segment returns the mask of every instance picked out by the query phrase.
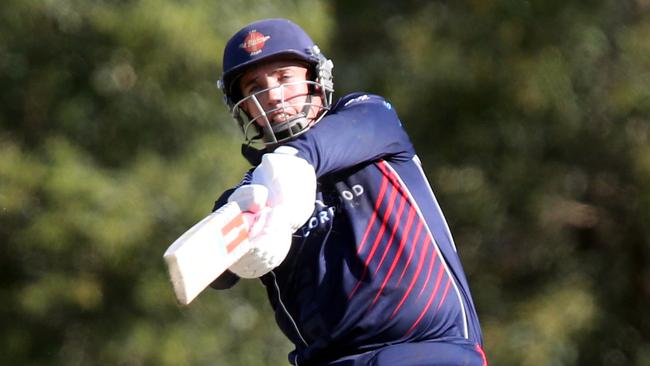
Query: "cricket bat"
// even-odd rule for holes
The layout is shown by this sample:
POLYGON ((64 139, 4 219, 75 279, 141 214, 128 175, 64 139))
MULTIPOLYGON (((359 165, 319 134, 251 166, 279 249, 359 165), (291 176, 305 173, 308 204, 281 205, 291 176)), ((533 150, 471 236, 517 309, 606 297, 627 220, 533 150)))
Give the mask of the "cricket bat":
POLYGON ((255 218, 251 212, 242 212, 237 202, 230 202, 209 215, 188 230, 168 247, 163 256, 166 263, 177 300, 183 305, 187 305, 191 302, 222 273, 249 251, 251 245, 248 235, 249 228, 255 218))

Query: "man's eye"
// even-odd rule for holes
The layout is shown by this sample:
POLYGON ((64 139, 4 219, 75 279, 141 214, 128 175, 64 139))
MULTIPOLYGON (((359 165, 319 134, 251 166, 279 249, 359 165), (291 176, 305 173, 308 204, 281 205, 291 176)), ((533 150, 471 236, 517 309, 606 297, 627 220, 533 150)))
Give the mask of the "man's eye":
POLYGON ((250 87, 247 92, 248 95, 251 95, 258 92, 262 90, 262 88, 258 86, 252 86, 254 87, 250 87))

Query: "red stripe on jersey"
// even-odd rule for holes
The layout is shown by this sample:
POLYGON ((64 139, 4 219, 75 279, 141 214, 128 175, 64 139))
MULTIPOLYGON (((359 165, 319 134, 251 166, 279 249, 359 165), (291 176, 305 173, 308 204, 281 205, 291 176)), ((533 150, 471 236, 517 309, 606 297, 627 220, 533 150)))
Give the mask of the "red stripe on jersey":
POLYGON ((400 203, 397 214, 396 214, 395 218, 389 239, 385 247, 379 262, 375 270, 374 274, 377 274, 385 259, 389 251, 392 247, 393 241, 398 228, 399 228, 399 220, 403 212, 406 205, 406 198, 402 195, 400 199, 400 203))
POLYGON ((357 252, 360 253, 365 245, 367 239, 376 219, 378 211, 387 189, 388 185, 388 179, 384 176, 382 179, 380 190, 377 198, 375 204, 374 209, 362 239, 357 252))
POLYGON ((475 347, 481 356, 482 360, 483 361, 482 366, 488 366, 487 358, 485 353, 481 345, 477 344, 476 345, 475 347))
POLYGON ((405 334, 406 335, 410 334, 417 326, 419 324, 426 314, 432 303, 434 298, 435 298, 435 292, 437 291, 434 291, 429 298, 424 308, 421 312, 419 316, 413 324, 405 334))
MULTIPOLYGON (((383 263, 389 251, 392 247, 392 244, 396 233, 400 223, 400 219, 402 215, 403 211, 408 200, 408 196, 401 185, 392 172, 388 171, 384 165, 388 163, 381 161, 378 165, 380 169, 390 180, 393 186, 401 195, 399 208, 394 221, 393 226, 389 240, 382 254, 382 256, 375 270, 375 274, 377 274, 383 263)), ((408 235, 404 234, 403 240, 408 235)), ((412 210, 412 206, 409 204, 410 210, 412 210)), ((408 215, 411 217, 411 214, 408 215)))
POLYGON ((442 265, 440 266, 439 267, 438 273, 436 279, 436 280, 433 291, 431 292, 430 296, 434 298, 437 297, 437 294, 440 287, 443 275, 444 269, 442 265))
MULTIPOLYGON (((424 261, 427 255, 429 247, 429 237, 427 236, 422 246, 421 252, 415 272, 412 277, 407 289, 402 298, 393 312, 391 316, 391 320, 395 316, 411 292, 418 278, 424 264, 424 261)), ((435 259, 431 262, 435 261, 435 259)))
MULTIPOLYGON (((418 295, 418 300, 426 288, 431 277, 431 274, 434 267, 435 261, 430 261, 427 273, 425 282, 422 287, 418 295)), ((434 248, 434 250, 433 255, 437 258, 437 253, 434 248)))
POLYGON ((439 310, 447 295, 449 288, 451 284, 451 281, 448 277, 447 279, 447 283, 444 290, 443 294, 440 300, 436 309, 437 310, 439 310))
MULTIPOLYGON (((417 319, 411 327, 406 333, 406 335, 410 334, 417 326, 426 314, 428 311, 434 299, 437 295, 440 286, 442 275, 444 271, 444 267, 441 262, 438 273, 435 286, 428 299, 427 303, 417 319)), ((449 276, 447 279, 447 284, 443 296, 443 300, 446 295, 450 282, 449 276)))
POLYGON ((385 232, 388 220, 392 212, 394 206, 395 198, 397 191, 394 186, 391 186, 391 191, 390 196, 388 200, 388 205, 387 209, 382 218, 381 225, 379 231, 371 248, 370 252, 368 256, 364 262, 364 267, 361 275, 355 286, 353 288, 348 296, 348 301, 352 298, 358 289, 365 278, 368 268, 369 264, 371 261, 385 232))
POLYGON ((409 196, 408 195, 402 186, 400 181, 396 175, 396 174, 392 169, 388 169, 389 165, 384 161, 380 161, 378 165, 383 174, 388 177, 393 185, 399 189, 401 194, 405 196, 409 196))
MULTIPOLYGON (((438 249, 437 245, 433 240, 432 234, 427 230, 425 236, 426 243, 425 246, 432 246, 432 256, 429 261, 429 266, 424 285, 420 288, 418 300, 427 288, 431 288, 427 285, 432 278, 432 273, 438 258, 440 259, 439 268, 437 272, 433 291, 429 294, 426 304, 418 317, 406 333, 407 335, 414 331, 432 306, 434 300, 440 296, 439 302, 436 307, 436 312, 441 308, 447 296, 453 280, 447 269, 445 261, 438 249), (441 286, 443 278, 446 279, 444 286, 441 286)), ((388 177, 393 186, 400 190, 400 194, 405 195, 411 204, 411 197, 406 186, 403 186, 399 176, 395 170, 386 161, 380 161, 378 165, 384 175, 388 177)), ((408 297, 412 290, 422 269, 422 265, 419 266, 417 275, 413 278, 405 294, 391 316, 395 316, 408 297)), ((418 212, 420 222, 424 221, 424 218, 420 216, 420 212, 418 212)), ((418 203, 412 203, 412 206, 416 207, 418 203)), ((423 259, 421 256, 420 262, 421 264, 423 259)))
POLYGON ((397 252, 382 283, 371 305, 371 308, 379 298, 390 278, 404 250, 405 245, 408 238, 409 233, 413 224, 413 220, 415 215, 415 209, 411 206, 409 210, 405 231, 399 244, 397 252))
POLYGON ((411 251, 406 263, 401 273, 398 281, 397 284, 398 285, 400 284, 414 256, 415 252, 415 246, 419 239, 422 229, 424 225, 422 220, 419 220, 418 223, 415 235, 411 243, 411 251))
POLYGON ((378 245, 383 237, 385 231, 387 226, 388 221, 393 210, 395 199, 396 194, 397 196, 397 190, 393 187, 391 187, 391 193, 389 199, 389 204, 386 211, 383 216, 380 229, 377 235, 369 253, 365 261, 365 266, 367 267, 371 261, 378 247, 378 245))

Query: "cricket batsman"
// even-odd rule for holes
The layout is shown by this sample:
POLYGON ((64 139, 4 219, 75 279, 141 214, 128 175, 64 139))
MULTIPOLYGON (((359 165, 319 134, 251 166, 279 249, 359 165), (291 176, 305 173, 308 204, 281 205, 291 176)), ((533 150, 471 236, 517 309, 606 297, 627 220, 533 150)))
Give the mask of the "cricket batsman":
POLYGON ((249 230, 253 248, 213 282, 212 288, 229 289, 241 278, 259 278, 265 286, 279 327, 295 346, 289 357, 290 364, 304 366, 439 366, 446 365, 487 366, 479 322, 468 284, 450 230, 424 173, 415 150, 393 106, 381 96, 365 93, 352 93, 332 103, 333 88, 332 61, 326 58, 302 28, 287 19, 265 19, 246 26, 235 34, 226 45, 223 54, 223 73, 219 83, 230 111, 242 130, 245 140, 241 151, 253 166, 237 186, 224 192, 215 204, 215 210, 229 202, 237 202, 241 208, 257 214, 259 218, 249 230))

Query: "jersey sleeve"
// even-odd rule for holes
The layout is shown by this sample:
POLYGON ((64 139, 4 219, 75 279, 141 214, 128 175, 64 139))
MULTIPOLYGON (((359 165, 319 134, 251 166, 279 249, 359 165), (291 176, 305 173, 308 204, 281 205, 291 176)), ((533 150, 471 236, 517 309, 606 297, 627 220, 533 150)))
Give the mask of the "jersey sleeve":
POLYGON ((285 144, 298 149, 298 156, 308 161, 314 168, 318 177, 364 163, 381 159, 390 160, 411 159, 414 155, 414 150, 409 138, 392 106, 382 97, 374 95, 357 93, 348 96, 340 100, 332 110, 317 124, 304 134, 285 144))

